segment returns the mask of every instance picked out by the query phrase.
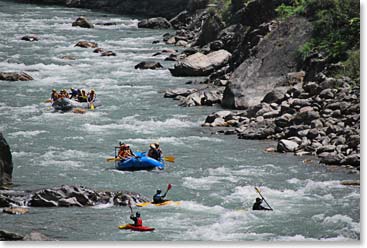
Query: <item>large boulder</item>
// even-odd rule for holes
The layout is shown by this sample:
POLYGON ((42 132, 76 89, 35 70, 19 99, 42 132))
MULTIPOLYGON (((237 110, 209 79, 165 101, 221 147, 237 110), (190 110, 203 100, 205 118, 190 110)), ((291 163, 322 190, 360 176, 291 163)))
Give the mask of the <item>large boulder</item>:
POLYGON ((167 29, 172 28, 172 26, 166 18, 160 17, 155 17, 157 18, 152 18, 143 20, 138 23, 138 27, 141 28, 158 29, 167 29))
POLYGON ((13 72, 0 72, 0 80, 11 81, 29 81, 34 79, 31 76, 24 72, 19 73, 13 72))
POLYGON ((94 25, 84 17, 82 16, 80 17, 78 17, 72 24, 72 26, 78 26, 84 28, 94 28, 94 25))
POLYGON ((213 14, 206 19, 201 29, 198 40, 197 39, 196 45, 201 46, 203 46, 215 40, 216 40, 217 37, 219 33, 224 27, 224 25, 219 16, 215 14, 213 14))
POLYGON ((205 55, 199 52, 189 56, 175 64, 173 69, 170 69, 171 74, 174 76, 207 76, 211 74, 215 69, 218 69, 226 65, 231 57, 231 53, 225 50, 219 50, 205 55))
POLYGON ((0 131, 0 188, 8 186, 12 181, 12 173, 13 169, 12 156, 10 149, 10 148, 2 133, 0 131))
POLYGON ((279 141, 277 147, 277 152, 283 153, 286 152, 294 152, 298 150, 299 144, 297 142, 289 140, 288 140, 283 139, 279 141))
POLYGON ((226 108, 245 109, 261 102, 267 93, 273 90, 276 85, 281 85, 287 82, 287 74, 297 70, 297 54, 298 48, 310 38, 312 30, 312 24, 303 17, 294 17, 280 23, 278 27, 273 30, 261 40, 255 48, 253 56, 247 59, 235 70, 230 79, 230 82, 225 90, 222 102, 222 106, 226 108))

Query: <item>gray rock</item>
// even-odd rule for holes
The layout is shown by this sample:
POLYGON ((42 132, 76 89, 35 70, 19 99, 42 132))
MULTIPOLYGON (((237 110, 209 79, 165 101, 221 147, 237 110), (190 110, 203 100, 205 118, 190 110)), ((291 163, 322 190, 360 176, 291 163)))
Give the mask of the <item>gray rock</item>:
POLYGON ((31 35, 25 35, 27 36, 23 36, 21 39, 21 40, 28 41, 38 41, 39 40, 38 37, 31 35))
POLYGON ((0 230, 0 241, 16 241, 23 240, 24 237, 21 235, 17 233, 13 233, 5 230, 0 230))
POLYGON ((316 128, 312 128, 314 129, 310 129, 307 134, 307 138, 312 140, 316 138, 317 136, 318 138, 319 132, 316 128))
POLYGON ((323 99, 333 99, 335 96, 334 91, 331 89, 326 89, 322 90, 319 94, 319 96, 323 99))
POLYGON ((221 19, 217 14, 213 14, 208 17, 204 22, 200 33, 197 41, 194 45, 203 46, 215 40, 216 40, 217 37, 219 33, 224 27, 225 26, 221 19))
POLYGON ((5 139, 2 133, 0 131, 0 189, 4 187, 8 187, 12 182, 12 177, 13 167, 12 156, 9 145, 5 139))
POLYGON ((325 152, 326 152, 330 153, 335 151, 336 147, 333 145, 325 145, 327 146, 322 146, 317 149, 316 153, 319 154, 325 152))
POLYGON ((205 55, 201 53, 196 53, 187 57, 181 61, 180 61, 174 65, 174 68, 169 69, 173 76, 207 76, 211 74, 214 70, 222 67, 227 64, 231 57, 230 53, 224 50, 219 50, 205 55))
POLYGON ((112 51, 104 51, 106 52, 102 52, 101 55, 102 56, 116 56, 116 53, 112 51))
POLYGON ((305 18, 291 18, 281 24, 260 41, 254 50, 257 53, 247 59, 239 66, 234 71, 230 79, 231 83, 227 86, 223 96, 222 106, 226 108, 245 109, 261 102, 267 93, 272 90, 278 84, 285 81, 287 73, 295 71, 297 64, 296 60, 297 56, 297 50, 311 35, 312 26, 305 18))
POLYGON ((141 70, 145 69, 149 69, 153 70, 161 68, 163 68, 163 67, 159 62, 149 61, 144 61, 134 66, 136 67, 133 68, 137 69, 141 69, 141 70))
POLYGON ((78 26, 84 28, 94 28, 94 25, 84 17, 82 16, 80 17, 78 17, 77 20, 72 23, 72 26, 78 26))
POLYGON ((41 233, 34 231, 33 231, 29 234, 25 235, 23 240, 26 241, 56 241, 53 239, 51 239, 45 235, 41 233))
POLYGON ((312 96, 319 94, 321 91, 322 90, 317 83, 313 82, 307 82, 303 85, 303 89, 312 96))
POLYGON ((350 155, 343 159, 340 163, 344 165, 351 165, 351 166, 359 168, 360 166, 360 154, 354 154, 350 155))
POLYGON ((275 125, 279 127, 285 127, 289 126, 292 120, 293 116, 291 114, 287 114, 287 113, 275 119, 275 125))
POLYGON ((179 88, 175 88, 177 89, 169 89, 165 91, 164 96, 166 98, 174 98, 178 96, 181 96, 186 97, 191 94, 199 90, 197 89, 179 88))
POLYGON ((152 18, 143 20, 138 23, 138 28, 142 28, 157 29, 168 29, 173 27, 171 25, 166 18, 160 17, 155 17, 157 18, 152 18))
POLYGON ((300 124, 302 123, 306 124, 310 124, 313 120, 321 118, 318 112, 315 111, 314 112, 312 107, 302 107, 296 115, 293 120, 296 124, 300 124))
POLYGON ((31 76, 24 72, 19 73, 13 72, 0 72, 0 80, 9 81, 29 81, 34 79, 31 76))
POLYGON ((294 152, 298 149, 299 145, 296 142, 288 140, 282 139, 279 142, 278 140, 277 151, 278 152, 282 153, 287 152, 294 152))
POLYGON ((210 50, 215 51, 216 51, 220 50, 224 48, 224 45, 222 41, 220 40, 216 40, 212 42, 208 45, 210 46, 210 50))
POLYGON ((352 135, 347 138, 347 142, 348 146, 355 149, 355 147, 356 149, 359 144, 360 146, 360 135, 352 135))
POLYGON ((98 44, 94 42, 84 41, 80 41, 74 46, 76 46, 84 48, 94 48, 98 47, 98 44))
POLYGON ((69 197, 71 198, 61 199, 58 201, 58 206, 63 207, 72 207, 76 206, 78 207, 82 207, 84 206, 80 203, 78 201, 76 197, 69 197))
POLYGON ((262 102, 269 103, 281 103, 284 98, 284 95, 286 91, 286 88, 282 87, 283 88, 277 87, 279 88, 276 88, 267 94, 265 96, 262 101, 262 102))

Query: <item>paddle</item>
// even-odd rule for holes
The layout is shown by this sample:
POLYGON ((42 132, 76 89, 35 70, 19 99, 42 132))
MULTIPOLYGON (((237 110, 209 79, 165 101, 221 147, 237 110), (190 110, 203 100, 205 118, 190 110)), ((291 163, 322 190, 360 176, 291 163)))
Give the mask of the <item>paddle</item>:
POLYGON ((162 158, 164 159, 163 160, 167 161, 168 162, 174 163, 175 161, 175 157, 173 156, 166 156, 162 158))
POLYGON ((168 192, 172 187, 172 185, 170 184, 168 184, 167 189, 164 195, 165 195, 165 198, 168 192))
POLYGON ((130 209, 131 214, 129 215, 133 215, 133 211, 131 205, 131 201, 129 198, 128 203, 128 205, 130 209))
POLYGON ((255 186, 255 189, 257 192, 261 197, 270 209, 272 211, 273 211, 272 207, 271 207, 262 195, 260 191, 260 189, 255 186))
MULTIPOLYGON (((173 156, 165 156, 163 159, 168 162, 174 163, 175 161, 175 157, 173 156)), ((108 162, 112 162, 119 161, 122 159, 120 158, 107 158, 106 161, 108 162)))
POLYGON ((90 105, 90 109, 93 110, 95 109, 94 104, 92 102, 90 105))

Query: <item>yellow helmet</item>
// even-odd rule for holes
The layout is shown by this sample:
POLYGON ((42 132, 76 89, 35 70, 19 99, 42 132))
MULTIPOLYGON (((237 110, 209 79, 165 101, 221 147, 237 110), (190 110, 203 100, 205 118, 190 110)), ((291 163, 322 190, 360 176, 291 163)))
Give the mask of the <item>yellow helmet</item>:
POLYGON ((95 92, 95 90, 93 89, 91 89, 91 92, 95 92))
POLYGON ((56 92, 56 89, 52 89, 52 92, 56 92))

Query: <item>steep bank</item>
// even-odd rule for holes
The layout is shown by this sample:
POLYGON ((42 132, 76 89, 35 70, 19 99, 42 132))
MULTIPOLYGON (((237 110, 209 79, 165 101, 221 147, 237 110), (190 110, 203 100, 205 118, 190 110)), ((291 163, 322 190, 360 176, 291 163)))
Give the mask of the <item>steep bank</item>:
POLYGON ((10 148, 2 133, 0 131, 0 189, 4 187, 9 186, 12 182, 12 176, 13 168, 12 155, 10 149, 10 148))
POLYGON ((87 8, 119 14, 136 15, 151 17, 162 16, 166 18, 172 18, 180 12, 186 9, 194 11, 196 9, 205 7, 208 1, 206 0, 165 0, 163 4, 161 0, 145 0, 141 1, 131 0, 98 0, 94 1, 84 0, 16 0, 19 2, 31 3, 44 4, 54 4, 71 7, 82 8, 87 8))

